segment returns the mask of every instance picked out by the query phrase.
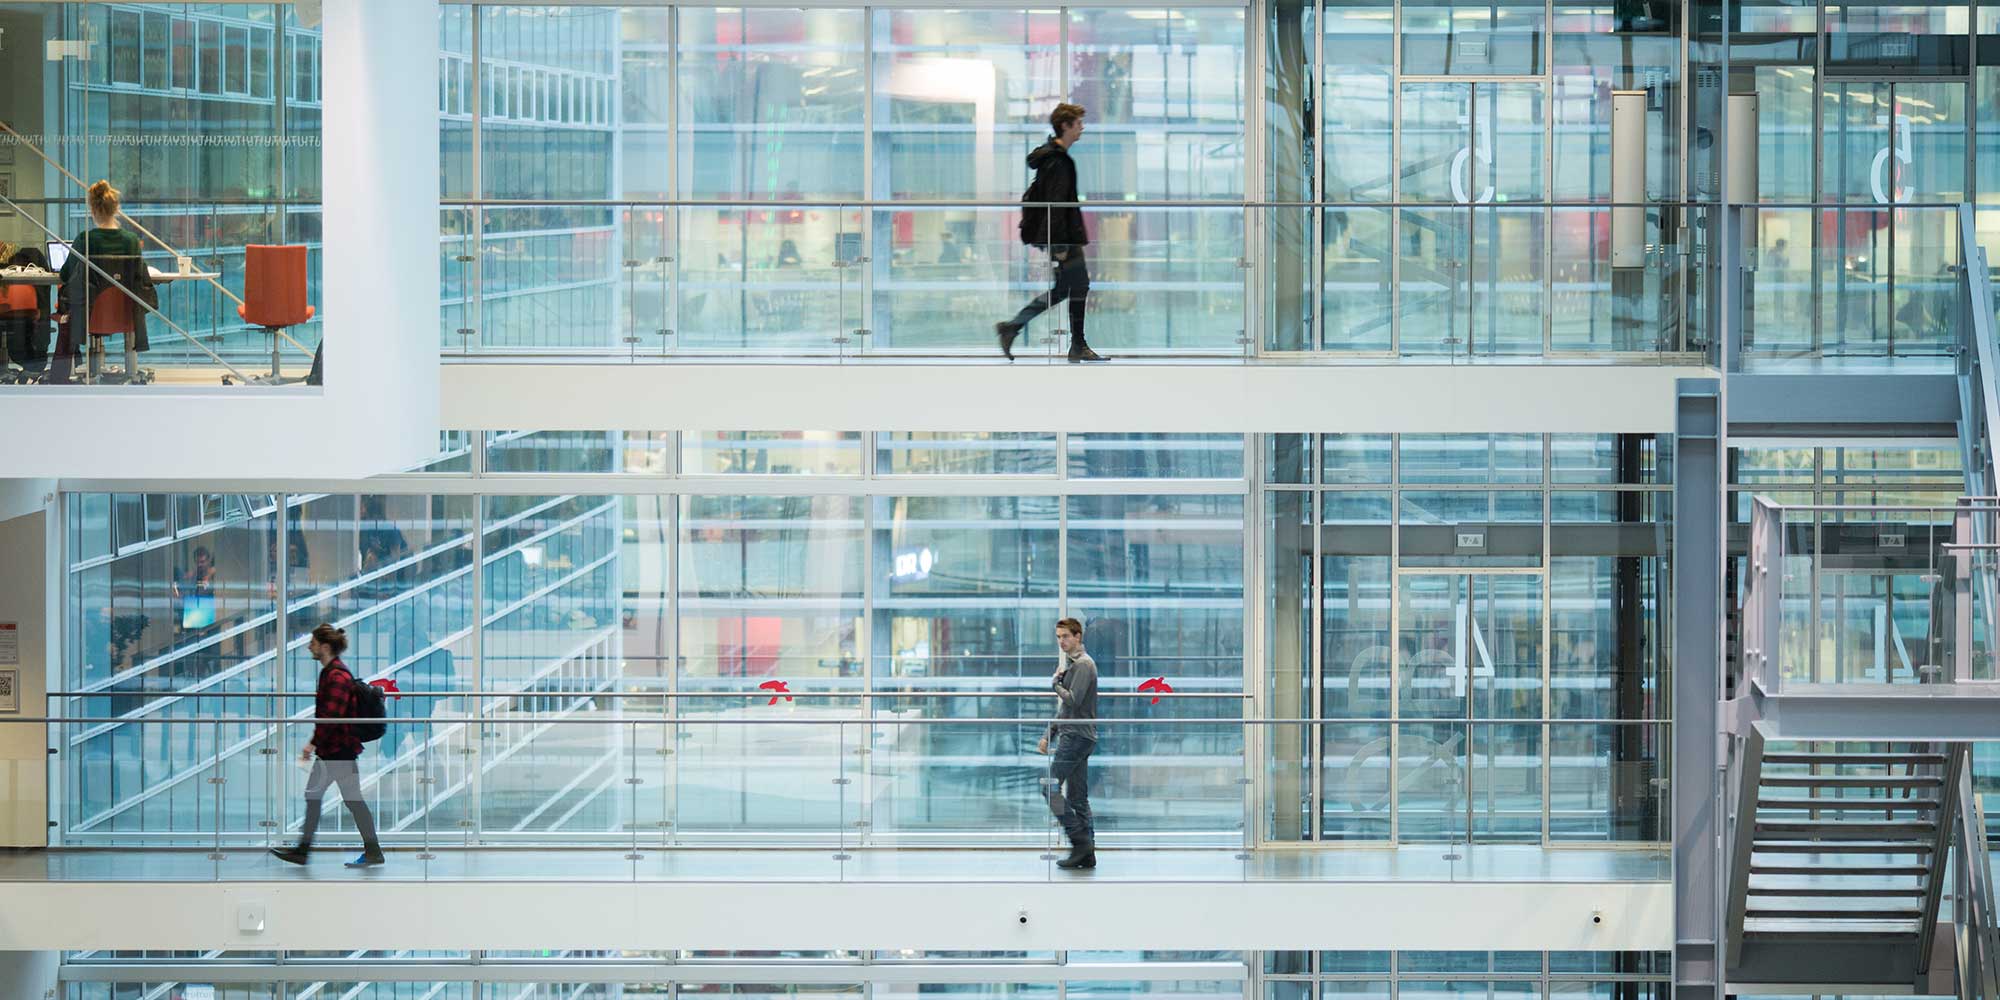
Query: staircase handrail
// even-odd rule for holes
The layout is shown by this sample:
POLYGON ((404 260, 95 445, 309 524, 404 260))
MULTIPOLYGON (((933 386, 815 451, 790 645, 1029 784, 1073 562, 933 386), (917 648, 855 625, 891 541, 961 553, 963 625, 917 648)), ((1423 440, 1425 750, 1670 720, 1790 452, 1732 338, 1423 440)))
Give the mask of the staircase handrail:
POLYGON ((1964 754, 1951 786, 1956 787, 1960 804, 1951 857, 1957 874, 1953 919, 1958 964, 1959 996, 1964 1000, 1992 1000, 2000 995, 2000 928, 1996 928, 1993 877, 1986 836, 1985 817, 1973 779, 1971 754, 1964 754))
MULTIPOLYGON (((1933 848, 1930 853, 1932 872, 1924 881, 1925 894, 1919 912, 1916 967, 1919 977, 1928 973, 1938 917, 1940 913, 1945 882, 1943 866, 1948 847, 1953 839, 1953 830, 1964 810, 1962 779, 1968 773, 1969 749, 1966 743, 1954 742, 1943 747, 1947 759, 1939 766, 1940 790, 1933 848)), ((1940 748, 1933 743, 1928 749, 1934 751, 1940 748)))
POLYGON ((1960 205, 1960 240, 1967 307, 1964 356, 1975 377, 1972 381, 1979 398, 1961 401, 1972 405, 1961 416, 1961 428, 1966 428, 1976 418, 1977 432, 1967 440, 1967 492, 1978 496, 2000 491, 2000 485, 1991 481, 1996 467, 1993 451, 1995 433, 2000 433, 2000 393, 1996 393, 1995 379, 2000 376, 2000 357, 1996 357, 1994 296, 1984 248, 1980 245, 1973 206, 1960 205))
POLYGON ((1725 836, 1727 871, 1726 925, 1724 939, 1728 943, 1724 969, 1735 968, 1740 962, 1748 894, 1749 872, 1754 843, 1761 769, 1765 745, 1764 722, 1752 723, 1736 743, 1728 763, 1729 781, 1725 796, 1730 812, 1722 826, 1725 836))

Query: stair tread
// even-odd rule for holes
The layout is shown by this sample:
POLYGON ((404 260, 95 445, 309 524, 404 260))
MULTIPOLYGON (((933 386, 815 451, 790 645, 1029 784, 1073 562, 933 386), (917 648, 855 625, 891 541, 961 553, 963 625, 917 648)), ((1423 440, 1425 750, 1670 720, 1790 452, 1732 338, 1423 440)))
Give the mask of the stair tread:
POLYGON ((1908 920, 1914 922, 1920 918, 1921 910, 1913 908, 1857 908, 1847 911, 1836 908, 1805 908, 1791 909, 1766 905, 1745 909, 1745 919, 1785 919, 1812 920, 1835 923, 1845 923, 1857 921, 1891 921, 1908 920))
POLYGON ((1765 938, 1805 937, 1826 939, 1879 941, 1887 938, 1916 938, 1918 929, 1916 920, 1821 921, 1785 917, 1781 918, 1746 918, 1744 925, 1745 938, 1765 938))
POLYGON ((1790 898, 1826 898, 1831 899, 1921 897, 1927 892, 1923 886, 1836 887, 1812 885, 1773 885, 1752 883, 1747 890, 1750 896, 1764 896, 1790 898))
POLYGON ((1890 798, 1859 798, 1818 797, 1814 798, 1782 797, 1778 798, 1759 798, 1756 803, 1759 809, 1837 811, 1916 811, 1937 809, 1940 804, 1937 799, 1927 798, 1894 799, 1890 798))
POLYGON ((1752 844, 1752 853, 1817 854, 1841 855, 1860 854, 1875 854, 1890 855, 1920 853, 1927 854, 1934 852, 1934 845, 1921 842, 1829 841, 1757 841, 1752 844))
POLYGON ((1941 764, 1947 759, 1945 754, 1916 752, 1910 753, 1824 752, 1766 752, 1761 759, 1767 763, 1826 765, 1916 764, 1941 764))
POLYGON ((1774 787, 1936 787, 1942 785, 1942 778, 1934 775, 1839 775, 1771 774, 1760 774, 1760 785, 1774 787))
POLYGON ((1749 868, 1751 875, 1792 875, 1845 878, 1867 876, 1903 876, 1926 877, 1930 870, 1924 865, 1888 865, 1843 867, 1767 865, 1753 864, 1749 868))
POLYGON ((1906 839, 1915 840, 1934 837, 1936 828, 1934 824, 1920 821, 1851 821, 1819 820, 1769 821, 1760 819, 1755 826, 1755 835, 1759 843, 1766 839, 1775 841, 1814 840, 1823 842, 1864 840, 1899 842, 1906 839))

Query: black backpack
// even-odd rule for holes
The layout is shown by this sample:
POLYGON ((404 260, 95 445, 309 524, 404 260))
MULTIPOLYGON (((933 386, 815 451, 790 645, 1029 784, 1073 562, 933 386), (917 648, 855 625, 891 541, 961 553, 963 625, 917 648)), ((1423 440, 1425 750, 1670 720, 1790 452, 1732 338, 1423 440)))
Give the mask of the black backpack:
POLYGON ((1030 207, 1029 203, 1047 201, 1042 184, 1043 173, 1039 171, 1022 196, 1023 205, 1019 227, 1021 241, 1025 246, 1048 247, 1051 209, 1044 205, 1030 207))
POLYGON ((386 734, 386 715, 386 705, 383 689, 351 676, 353 713, 348 718, 369 721, 354 723, 350 728, 362 743, 376 742, 386 734))

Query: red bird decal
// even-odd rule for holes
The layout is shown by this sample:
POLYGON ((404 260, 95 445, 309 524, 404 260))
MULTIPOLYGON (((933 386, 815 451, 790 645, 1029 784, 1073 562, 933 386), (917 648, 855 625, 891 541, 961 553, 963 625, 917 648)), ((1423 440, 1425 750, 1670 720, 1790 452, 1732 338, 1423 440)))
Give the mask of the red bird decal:
POLYGON ((1151 700, 1151 704, 1158 704, 1160 700, 1159 694, 1172 693, 1173 689, 1167 682, 1164 677, 1156 677, 1142 682, 1137 689, 1142 692, 1156 692, 1155 697, 1151 700))
POLYGON ((793 700, 788 692, 787 682, 781 680, 770 680, 760 684, 759 689, 775 692, 766 705, 775 705, 781 694, 788 703, 793 700))
POLYGON ((397 700, 401 700, 398 686, 393 678, 381 678, 369 682, 371 686, 379 688, 387 694, 393 694, 397 700))

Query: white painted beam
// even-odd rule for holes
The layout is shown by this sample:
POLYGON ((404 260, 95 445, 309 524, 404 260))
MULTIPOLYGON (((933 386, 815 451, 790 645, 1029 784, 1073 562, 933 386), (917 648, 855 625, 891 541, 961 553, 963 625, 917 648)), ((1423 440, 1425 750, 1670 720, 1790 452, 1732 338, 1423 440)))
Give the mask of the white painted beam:
POLYGON ((991 430, 1062 431, 1444 433, 1667 433, 1673 430, 1675 380, 1685 377, 1715 377, 1709 368, 1656 365, 1312 365, 1115 362, 1109 365, 860 363, 846 365, 671 363, 646 364, 493 363, 445 364, 442 377, 444 426, 463 430, 991 430))
POLYGON ((375 949, 771 949, 916 948, 937 950, 1190 949, 1669 950, 1672 946, 1672 885, 1664 882, 1115 882, 1076 877, 1041 883, 961 882, 393 882, 357 875, 320 882, 0 882, 0 949, 375 949))

